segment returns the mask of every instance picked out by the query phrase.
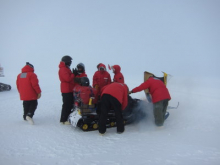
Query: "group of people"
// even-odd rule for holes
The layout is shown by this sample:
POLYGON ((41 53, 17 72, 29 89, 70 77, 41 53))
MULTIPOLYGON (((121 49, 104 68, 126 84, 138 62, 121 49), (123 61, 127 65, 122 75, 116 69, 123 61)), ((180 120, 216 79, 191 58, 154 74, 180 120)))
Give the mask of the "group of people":
MULTIPOLYGON (((61 59, 59 66, 59 71, 58 73, 60 81, 60 87, 63 101, 60 120, 60 124, 69 125, 68 117, 73 107, 74 99, 74 91, 84 90, 85 97, 84 98, 85 104, 89 104, 89 98, 92 94, 95 98, 94 103, 100 102, 100 106, 99 119, 98 126, 99 132, 102 136, 106 131, 107 115, 111 107, 115 110, 116 119, 117 133, 123 133, 125 129, 124 126, 124 122, 122 112, 126 107, 128 103, 128 94, 139 92, 143 90, 148 89, 152 97, 152 101, 154 105, 154 110, 155 124, 158 126, 162 126, 165 119, 165 115, 168 104, 168 102, 171 98, 168 90, 162 81, 153 77, 151 77, 146 81, 139 86, 135 88, 130 91, 128 87, 125 83, 123 74, 121 73, 121 69, 119 65, 114 65, 110 67, 113 71, 114 75, 113 81, 111 81, 111 76, 106 70, 106 66, 100 62, 97 66, 97 71, 94 73, 93 78, 92 87, 90 84, 89 80, 85 71, 85 67, 83 63, 79 63, 76 68, 71 70, 70 67, 72 63, 72 58, 68 55, 64 55, 61 59)), ((28 122, 34 125, 33 116, 38 104, 37 101, 41 96, 41 90, 39 85, 37 76, 34 72, 34 66, 28 62, 22 69, 22 72, 17 76, 17 80, 16 82, 18 91, 20 95, 20 99, 23 100, 23 106, 24 112, 23 116, 24 120, 30 121, 28 122)))

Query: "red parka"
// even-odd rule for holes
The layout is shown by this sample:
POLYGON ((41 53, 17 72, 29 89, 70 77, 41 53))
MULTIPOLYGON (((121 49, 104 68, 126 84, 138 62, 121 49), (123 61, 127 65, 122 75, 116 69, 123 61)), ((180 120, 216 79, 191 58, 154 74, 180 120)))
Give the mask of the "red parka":
POLYGON ((121 72, 121 67, 118 65, 114 65, 113 64, 112 69, 114 69, 114 75, 115 73, 113 80, 114 82, 123 83, 124 83, 124 77, 122 73, 121 72))
POLYGON ((34 70, 31 66, 27 65, 22 68, 22 73, 20 73, 17 77, 16 83, 18 91, 20 95, 20 100, 28 101, 33 100, 37 100, 38 98, 38 94, 41 93, 41 88, 40 90, 39 82, 37 76, 34 72, 34 70))
POLYGON ((87 75, 84 71, 83 73, 76 75, 77 78, 86 77, 87 77, 87 75))
MULTIPOLYGON (((111 83, 111 78, 110 74, 106 71, 104 71, 98 70, 98 72, 97 70, 93 76, 93 86, 94 88, 97 84, 99 88, 100 91, 105 85, 107 85, 111 83)), ((100 67, 104 67, 106 69, 105 65, 104 64, 100 64, 99 67, 100 69, 100 67)))
POLYGON ((75 86, 74 80, 75 76, 71 71, 68 66, 66 66, 64 62, 61 61, 59 65, 59 69, 60 67, 58 74, 59 74, 59 78, 61 82, 60 86, 61 92, 62 93, 69 93, 73 92, 74 84, 75 86))
POLYGON ((171 98, 169 92, 165 85, 161 80, 151 77, 150 78, 139 86, 133 89, 132 90, 133 93, 139 92, 146 89, 149 89, 149 93, 151 94, 152 98, 152 102, 154 103, 158 102, 162 100, 168 99, 169 101, 171 98))
POLYGON ((84 86, 76 85, 74 88, 73 92, 74 96, 74 99, 77 100, 79 99, 83 104, 89 104, 90 97, 93 97, 93 99, 92 103, 95 104, 97 101, 97 93, 96 89, 95 89, 90 86, 84 86))
POLYGON ((113 83, 110 84, 102 88, 101 95, 102 96, 104 94, 108 94, 114 97, 121 103, 122 107, 121 107, 123 111, 125 109, 128 103, 128 88, 126 84, 113 82, 113 83))

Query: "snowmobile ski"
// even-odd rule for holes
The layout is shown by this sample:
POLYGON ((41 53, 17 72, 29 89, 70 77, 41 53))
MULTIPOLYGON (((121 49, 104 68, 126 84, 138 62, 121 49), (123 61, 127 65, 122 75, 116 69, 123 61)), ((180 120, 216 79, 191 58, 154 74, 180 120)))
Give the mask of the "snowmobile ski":
POLYGON ((177 109, 179 106, 179 102, 178 102, 176 107, 168 106, 167 109, 177 109))

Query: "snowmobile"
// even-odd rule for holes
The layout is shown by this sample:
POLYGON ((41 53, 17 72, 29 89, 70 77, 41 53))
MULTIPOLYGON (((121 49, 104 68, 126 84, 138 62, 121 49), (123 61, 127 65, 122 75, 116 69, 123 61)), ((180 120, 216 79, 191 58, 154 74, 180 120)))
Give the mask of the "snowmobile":
MULTIPOLYGON (((69 116, 69 121, 74 127, 78 127, 84 131, 89 131, 96 130, 98 129, 99 111, 100 103, 99 103, 95 105, 89 105, 81 104, 77 101, 75 101, 74 107, 71 114, 69 116)), ((141 100, 137 99, 134 99, 129 96, 128 99, 128 105, 123 112, 123 117, 125 125, 130 124, 136 122, 137 117, 139 119, 141 118, 139 117, 144 117, 144 115, 140 110, 139 103, 140 105, 141 100)), ((107 118, 107 122, 106 127, 108 128, 117 126, 116 125, 116 120, 115 113, 113 109, 111 109, 108 114, 107 118)))
POLYGON ((11 86, 7 84, 1 83, 0 84, 0 92, 3 91, 7 91, 11 90, 11 86))
MULTIPOLYGON (((7 91, 11 90, 11 86, 7 84, 1 83, 0 84, 0 92, 3 91, 7 91)), ((4 69, 3 66, 2 68, 0 64, 0 77, 4 77, 4 69)))

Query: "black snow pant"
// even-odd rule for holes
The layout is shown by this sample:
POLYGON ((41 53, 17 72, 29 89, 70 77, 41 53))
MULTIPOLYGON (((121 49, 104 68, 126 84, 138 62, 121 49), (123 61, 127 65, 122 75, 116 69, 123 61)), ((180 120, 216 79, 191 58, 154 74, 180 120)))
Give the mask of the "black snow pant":
POLYGON ((158 102, 154 103, 153 107, 154 111, 155 124, 158 126, 163 126, 165 118, 166 110, 167 110, 168 102, 170 100, 166 99, 164 100, 162 100, 158 102))
POLYGON ((62 98, 63 102, 62 109, 61 113, 60 122, 66 122, 68 119, 68 117, 71 112, 71 110, 73 107, 74 100, 73 99, 73 94, 72 92, 70 93, 62 93, 62 98))
POLYGON ((28 116, 32 118, 34 115, 36 108, 37 110, 38 101, 36 100, 31 100, 29 101, 23 101, 23 106, 24 112, 23 116, 24 120, 26 120, 26 116, 28 116))
POLYGON ((121 103, 114 97, 108 94, 103 94, 101 98, 101 105, 99 121, 99 133, 105 133, 106 131, 106 129, 107 115, 111 107, 113 108, 115 112, 116 120, 117 132, 124 132, 124 122, 122 114, 121 105, 121 103))

